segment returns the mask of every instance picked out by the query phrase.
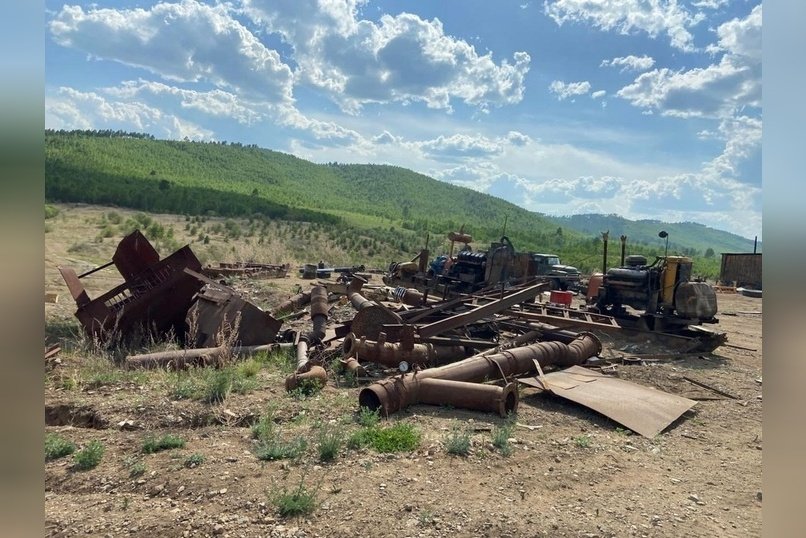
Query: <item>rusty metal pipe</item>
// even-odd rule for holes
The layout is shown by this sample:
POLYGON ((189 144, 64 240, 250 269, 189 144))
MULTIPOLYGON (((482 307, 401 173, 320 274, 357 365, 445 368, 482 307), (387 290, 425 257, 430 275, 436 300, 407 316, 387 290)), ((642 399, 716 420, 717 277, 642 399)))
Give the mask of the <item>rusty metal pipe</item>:
POLYGON ((183 369, 194 366, 218 365, 226 354, 230 354, 234 357, 246 356, 264 351, 272 351, 293 346, 291 343, 276 343, 256 346, 214 347, 167 351, 127 356, 125 362, 128 369, 141 368, 160 368, 183 369))
POLYGON ((296 353, 297 364, 296 371, 298 373, 304 372, 309 362, 308 353, 308 344, 307 339, 301 338, 297 344, 296 353))
POLYGON ((309 336, 312 343, 321 341, 325 335, 325 328, 328 318, 328 294, 327 289, 323 286, 315 286, 311 292, 311 319, 313 324, 313 328, 309 336))
POLYGON ((359 397, 360 406, 372 409, 383 408, 388 414, 414 404, 449 405, 458 408, 497 413, 503 417, 517 410, 519 400, 516 382, 509 383, 504 386, 456 381, 434 378, 423 378, 416 376, 407 380, 400 377, 386 379, 373 384, 374 390, 362 390, 359 397))
POLYGON ((405 349, 401 342, 396 343, 386 342, 382 332, 379 341, 368 340, 364 338, 359 338, 351 332, 343 342, 342 349, 345 356, 350 357, 356 356, 361 359, 392 367, 396 367, 403 361, 413 364, 433 363, 437 364, 454 361, 465 357, 464 347, 459 346, 436 346, 430 343, 415 343, 411 349, 405 349))
POLYGON ((301 373, 294 373, 287 377, 285 381, 285 388, 288 392, 300 387, 307 382, 314 383, 318 383, 321 388, 327 383, 327 373, 323 367, 314 364, 307 372, 301 373))
POLYGON ((311 291, 302 292, 290 298, 276 307, 273 311, 273 315, 278 317, 285 313, 294 312, 301 309, 306 305, 311 302, 311 291))
POLYGON ((362 365, 353 357, 348 357, 340 360, 343 367, 347 372, 351 373, 356 376, 366 376, 366 371, 362 365))
POLYGON ((478 382, 488 379, 497 379, 536 373, 535 362, 539 363, 541 368, 549 365, 570 366, 583 363, 586 359, 601 352, 601 343, 595 335, 588 333, 581 333, 579 337, 569 344, 558 342, 542 342, 493 354, 476 356, 443 366, 403 375, 395 378, 392 383, 375 383, 363 389, 359 394, 359 404, 374 409, 383 409, 385 414, 393 413, 416 402, 417 391, 411 385, 424 379, 434 378, 453 381, 478 382))
POLYGON ((366 282, 366 280, 356 275, 354 275, 347 289, 347 297, 355 309, 359 311, 363 309, 374 305, 373 301, 368 300, 360 294, 360 291, 366 282))

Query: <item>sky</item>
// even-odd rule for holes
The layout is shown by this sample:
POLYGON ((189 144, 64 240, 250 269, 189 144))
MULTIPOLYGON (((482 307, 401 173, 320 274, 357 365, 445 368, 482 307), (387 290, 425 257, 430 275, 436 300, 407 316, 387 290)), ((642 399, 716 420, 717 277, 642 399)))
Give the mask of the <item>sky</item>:
POLYGON ((502 198, 530 210, 552 215, 599 213, 670 222, 693 221, 750 238, 762 236, 761 114, 761 1, 752 0, 382 0, 105 1, 80 4, 46 0, 45 124, 50 129, 115 129, 149 133, 159 138, 242 142, 288 153, 316 162, 392 164, 502 198))

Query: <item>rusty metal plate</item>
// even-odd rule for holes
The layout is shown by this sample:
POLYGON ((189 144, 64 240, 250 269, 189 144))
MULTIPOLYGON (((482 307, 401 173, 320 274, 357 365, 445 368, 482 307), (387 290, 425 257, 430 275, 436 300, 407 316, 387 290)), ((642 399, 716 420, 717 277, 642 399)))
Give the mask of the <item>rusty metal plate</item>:
POLYGON ((558 396, 575 402, 600 413, 645 437, 652 438, 656 436, 689 409, 696 405, 696 401, 624 380, 607 376, 579 366, 574 366, 565 370, 546 374, 544 378, 548 388, 535 378, 523 379, 519 381, 530 386, 547 390, 558 396))

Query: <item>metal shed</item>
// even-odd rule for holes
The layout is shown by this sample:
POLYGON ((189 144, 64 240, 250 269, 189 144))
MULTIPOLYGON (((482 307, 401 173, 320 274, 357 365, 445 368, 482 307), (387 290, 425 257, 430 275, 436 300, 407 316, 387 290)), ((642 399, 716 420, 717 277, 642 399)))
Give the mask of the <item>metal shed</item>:
POLYGON ((721 253, 722 257, 720 275, 720 281, 726 285, 734 285, 738 287, 747 287, 755 289, 762 289, 762 253, 721 253))

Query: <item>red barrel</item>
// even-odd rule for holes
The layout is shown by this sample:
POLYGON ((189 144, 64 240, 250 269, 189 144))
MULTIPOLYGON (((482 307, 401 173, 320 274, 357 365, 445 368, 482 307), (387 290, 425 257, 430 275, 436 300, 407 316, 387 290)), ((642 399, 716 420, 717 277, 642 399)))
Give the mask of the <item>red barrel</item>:
POLYGON ((562 305, 570 307, 572 301, 573 293, 568 291, 552 290, 550 293, 550 303, 555 304, 562 305))

